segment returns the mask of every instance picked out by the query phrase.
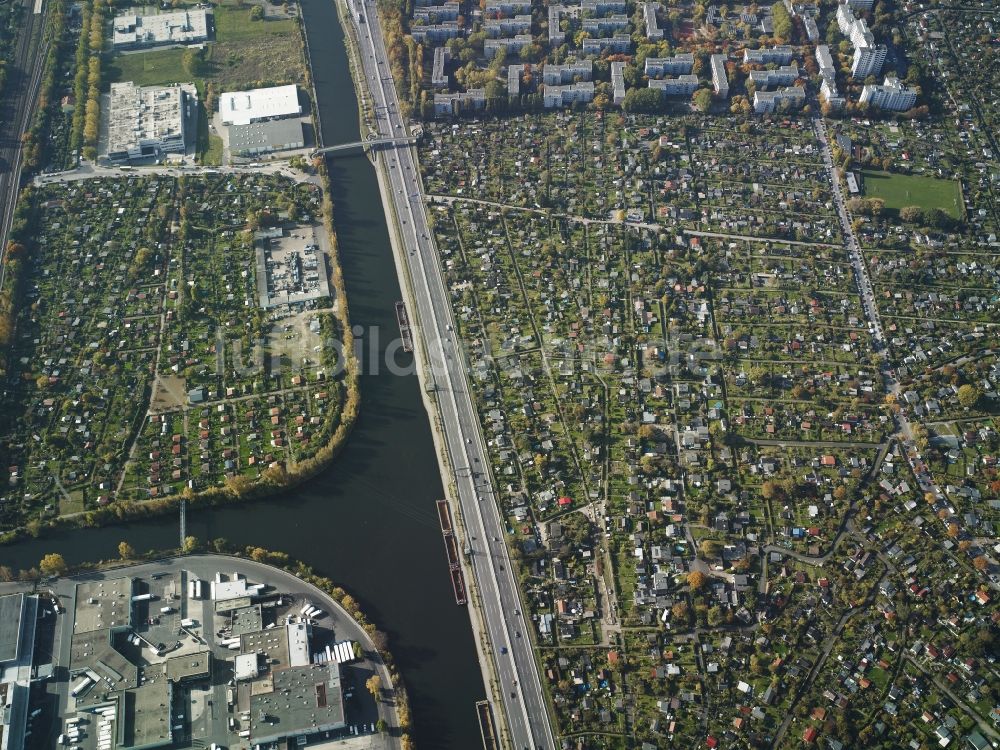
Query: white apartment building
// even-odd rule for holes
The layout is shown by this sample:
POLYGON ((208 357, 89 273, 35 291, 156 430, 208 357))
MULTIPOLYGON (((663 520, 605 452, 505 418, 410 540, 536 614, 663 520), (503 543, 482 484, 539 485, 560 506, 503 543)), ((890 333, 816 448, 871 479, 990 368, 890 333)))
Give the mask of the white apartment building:
POLYGON ((722 54, 713 54, 710 58, 710 63, 713 85, 716 95, 722 98, 728 98, 729 88, 728 78, 725 67, 726 56, 722 54))
POLYGON ((649 80, 649 88, 660 90, 663 96, 667 97, 684 96, 690 96, 699 88, 699 80, 697 76, 690 74, 679 76, 674 78, 654 79, 649 80))
POLYGON ((913 107, 916 103, 917 93, 916 89, 904 86, 896 77, 890 76, 885 78, 882 85, 864 85, 859 101, 867 104, 873 108, 896 111, 904 111, 913 107))
POLYGON ((657 58, 649 57, 645 59, 644 72, 648 77, 674 76, 690 74, 693 68, 694 58, 693 53, 681 53, 672 57, 664 58, 657 58))

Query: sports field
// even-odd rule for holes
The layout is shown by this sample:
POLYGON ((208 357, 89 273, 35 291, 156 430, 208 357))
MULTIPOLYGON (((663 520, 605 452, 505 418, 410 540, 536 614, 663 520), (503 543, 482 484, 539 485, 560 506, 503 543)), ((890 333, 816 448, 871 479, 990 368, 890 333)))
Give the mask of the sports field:
POLYGON ((865 197, 883 199, 887 209, 896 210, 909 206, 917 206, 923 209, 939 208, 957 220, 962 217, 962 202, 959 184, 956 180, 939 179, 930 177, 896 174, 874 171, 863 171, 865 197))

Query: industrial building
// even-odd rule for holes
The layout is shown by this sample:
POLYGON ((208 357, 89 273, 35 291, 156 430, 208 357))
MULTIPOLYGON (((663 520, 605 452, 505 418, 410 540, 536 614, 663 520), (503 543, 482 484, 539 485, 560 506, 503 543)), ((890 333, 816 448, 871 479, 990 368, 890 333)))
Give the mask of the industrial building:
POLYGON ((287 233, 283 229, 262 231, 255 233, 258 297, 260 306, 264 308, 300 303, 329 296, 330 292, 326 256, 318 244, 313 230, 307 227, 298 227, 296 231, 287 233))
POLYGON ((148 158, 157 158, 168 153, 184 153, 187 144, 188 125, 196 122, 198 101, 196 88, 191 84, 180 84, 169 86, 138 87, 132 81, 111 84, 108 112, 108 157, 113 163, 148 158))
POLYGON ((238 92, 223 92, 219 98, 219 111, 223 125, 244 125, 267 120, 301 116, 302 108, 299 102, 297 87, 293 84, 238 92))
MULTIPOLYGON (((211 677, 216 663, 232 664, 234 681, 223 693, 228 707, 218 698, 216 711, 229 712, 228 739, 218 734, 211 738, 225 746, 235 746, 242 738, 250 745, 293 740, 346 728, 341 667, 358 659, 354 642, 344 640, 313 648, 313 619, 325 615, 308 601, 300 610, 289 597, 265 591, 265 585, 250 583, 244 575, 216 573, 214 580, 200 580, 185 570, 146 578, 123 577, 76 583, 73 616, 63 626, 71 644, 68 668, 70 688, 63 737, 83 750, 150 750, 171 745, 187 746, 189 740, 220 729, 211 717, 200 718, 186 708, 211 697, 211 677)), ((30 620, 16 615, 29 597, 0 597, 0 656, 4 677, 18 672, 5 667, 12 659, 30 665, 30 645, 20 638, 16 647, 13 637, 30 620)), ((21 732, 4 732, 2 750, 21 750, 21 732)), ((6 713, 23 723, 27 697, 24 687, 25 709, 6 713)))
POLYGON ((905 111, 915 106, 917 95, 917 89, 905 86, 895 77, 890 76, 885 78, 882 85, 864 85, 859 101, 873 108, 896 111, 905 111))
POLYGON ((142 16, 132 15, 123 15, 113 18, 113 46, 117 49, 137 49, 168 45, 182 45, 202 42, 208 39, 209 20, 207 11, 203 9, 186 10, 142 16))
POLYGON ((230 154, 247 157, 270 153, 304 148, 305 144, 302 122, 297 118, 292 119, 272 120, 241 125, 233 125, 228 128, 230 154))
POLYGON ((28 714, 28 706, 38 611, 38 597, 19 593, 0 597, 0 750, 22 750, 25 746, 25 736, 28 714))

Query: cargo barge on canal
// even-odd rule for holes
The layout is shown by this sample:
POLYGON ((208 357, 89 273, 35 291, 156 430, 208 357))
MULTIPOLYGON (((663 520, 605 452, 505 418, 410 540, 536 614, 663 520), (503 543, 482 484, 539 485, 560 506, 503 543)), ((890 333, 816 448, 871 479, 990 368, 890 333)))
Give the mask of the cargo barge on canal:
POLYGON ((467 597, 458 548, 458 543, 454 533, 454 528, 447 500, 438 500, 437 505, 439 522, 445 545, 456 603, 460 605, 467 605, 467 597))
POLYGON ((395 310, 403 347, 404 351, 409 352, 413 352, 413 343, 411 326, 409 321, 408 314, 404 302, 398 300, 395 304, 395 310))

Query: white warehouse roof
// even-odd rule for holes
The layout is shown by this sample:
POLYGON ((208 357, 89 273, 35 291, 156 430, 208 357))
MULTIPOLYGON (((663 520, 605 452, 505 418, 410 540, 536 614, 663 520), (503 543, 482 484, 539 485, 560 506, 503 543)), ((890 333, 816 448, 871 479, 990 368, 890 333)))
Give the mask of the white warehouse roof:
POLYGON ((224 92, 219 99, 219 111, 224 125, 244 125, 263 120, 301 115, 301 107, 298 100, 297 86, 289 85, 238 92, 224 92))

